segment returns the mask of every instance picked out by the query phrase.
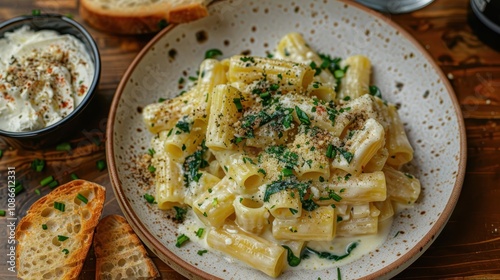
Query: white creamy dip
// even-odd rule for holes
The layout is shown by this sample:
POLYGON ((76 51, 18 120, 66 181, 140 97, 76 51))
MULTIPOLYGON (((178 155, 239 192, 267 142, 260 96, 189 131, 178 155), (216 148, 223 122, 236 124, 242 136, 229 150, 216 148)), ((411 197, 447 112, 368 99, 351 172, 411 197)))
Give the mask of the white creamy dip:
POLYGON ((82 42, 68 34, 61 35, 55 31, 49 30, 32 31, 26 25, 12 32, 5 33, 4 38, 0 39, 0 129, 13 132, 30 131, 40 129, 52 125, 70 114, 79 105, 86 95, 94 74, 94 66, 82 42))

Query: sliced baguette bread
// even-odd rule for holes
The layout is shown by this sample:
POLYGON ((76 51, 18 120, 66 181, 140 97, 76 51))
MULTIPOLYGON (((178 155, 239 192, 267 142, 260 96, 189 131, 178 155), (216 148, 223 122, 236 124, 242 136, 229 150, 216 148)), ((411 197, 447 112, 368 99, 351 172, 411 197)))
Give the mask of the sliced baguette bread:
POLYGON ((22 218, 16 229, 17 248, 16 253, 16 263, 19 279, 77 279, 85 260, 88 251, 92 242, 93 233, 101 214, 105 199, 105 188, 97 184, 82 180, 74 180, 59 187, 37 201, 29 209, 26 216, 22 218))
POLYGON ((147 252, 141 242, 124 217, 117 215, 109 215, 102 219, 97 226, 94 241, 94 249, 96 256, 96 275, 95 279, 99 280, 104 279, 157 279, 160 275, 152 260, 148 257, 147 252))
POLYGON ((207 0, 81 0, 80 5, 79 12, 82 18, 95 28, 108 32, 122 34, 139 34, 157 32, 167 23, 182 23, 192 21, 207 16, 208 12, 206 6, 207 0))

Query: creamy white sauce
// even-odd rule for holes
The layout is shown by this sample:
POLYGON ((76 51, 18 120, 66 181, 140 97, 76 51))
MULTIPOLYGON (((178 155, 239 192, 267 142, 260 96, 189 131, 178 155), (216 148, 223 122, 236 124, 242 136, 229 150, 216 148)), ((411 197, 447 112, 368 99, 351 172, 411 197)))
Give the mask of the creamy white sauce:
MULTIPOLYGON (((379 223, 377 234, 348 237, 335 237, 333 241, 309 241, 306 246, 320 252, 329 252, 338 256, 344 255, 349 245, 354 242, 358 243, 355 249, 352 250, 348 257, 337 261, 322 259, 314 254, 310 253, 308 259, 302 259, 300 264, 296 267, 285 266, 285 270, 307 269, 312 270, 321 270, 334 267, 340 267, 356 260, 380 247, 385 241, 390 231, 392 224, 392 218, 379 223)), ((243 262, 219 252, 214 249, 209 247, 206 241, 207 234, 211 229, 202 223, 191 209, 189 210, 183 223, 179 226, 178 231, 179 235, 184 234, 189 237, 191 241, 195 242, 205 249, 211 252, 221 256, 230 263, 246 266, 243 262), (195 236, 199 228, 204 228, 204 232, 201 238, 195 236)), ((259 236, 279 244, 280 242, 273 237, 269 228, 259 236)), ((226 240, 227 244, 231 244, 232 240, 226 240)))
POLYGON ((32 31, 26 25, 12 32, 7 32, 0 41, 0 129, 8 131, 30 131, 40 129, 52 125, 68 115, 79 105, 86 95, 94 74, 94 66, 82 42, 68 34, 61 35, 54 31, 48 30, 32 31))

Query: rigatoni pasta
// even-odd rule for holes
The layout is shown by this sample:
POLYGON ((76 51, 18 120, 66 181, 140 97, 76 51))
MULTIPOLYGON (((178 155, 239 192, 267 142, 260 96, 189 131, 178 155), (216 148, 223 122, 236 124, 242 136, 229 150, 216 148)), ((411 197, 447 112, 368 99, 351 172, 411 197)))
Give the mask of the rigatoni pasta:
MULTIPOLYGON (((169 100, 147 106, 144 111, 144 123, 153 134, 151 160, 156 189, 156 201, 161 210, 175 209, 178 216, 186 211, 193 211, 191 218, 201 227, 195 234, 200 238, 204 238, 209 246, 273 277, 279 276, 285 268, 299 265, 303 253, 311 252, 322 253, 307 246, 311 242, 326 242, 333 245, 338 237, 356 237, 377 234, 382 223, 387 224, 395 214, 393 203, 413 204, 417 202, 421 187, 417 178, 401 170, 402 166, 413 158, 413 151, 395 106, 381 99, 379 89, 370 84, 371 62, 367 57, 358 55, 341 59, 314 52, 297 32, 285 36, 279 43, 274 58, 238 55, 223 60, 207 59, 202 62, 196 84, 184 94, 169 100)), ((324 247, 325 252, 337 245, 324 247)))

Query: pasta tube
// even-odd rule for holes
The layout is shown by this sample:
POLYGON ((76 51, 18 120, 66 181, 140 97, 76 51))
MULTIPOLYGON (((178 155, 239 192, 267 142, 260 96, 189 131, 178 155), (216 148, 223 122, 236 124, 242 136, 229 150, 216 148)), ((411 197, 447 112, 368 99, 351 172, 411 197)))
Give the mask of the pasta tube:
POLYGON ((296 219, 280 219, 276 218, 273 222, 272 232, 274 237, 277 239, 294 240, 309 240, 328 241, 334 238, 336 230, 336 214, 334 208, 327 206, 322 206, 312 211, 302 211, 302 215, 296 219))
POLYGON ((252 267, 261 271, 272 277, 276 277, 280 275, 284 267, 286 255, 283 247, 256 235, 250 234, 243 231, 239 230, 237 226, 228 223, 221 228, 210 230, 207 235, 207 243, 210 247, 220 251, 241 261, 252 267))

